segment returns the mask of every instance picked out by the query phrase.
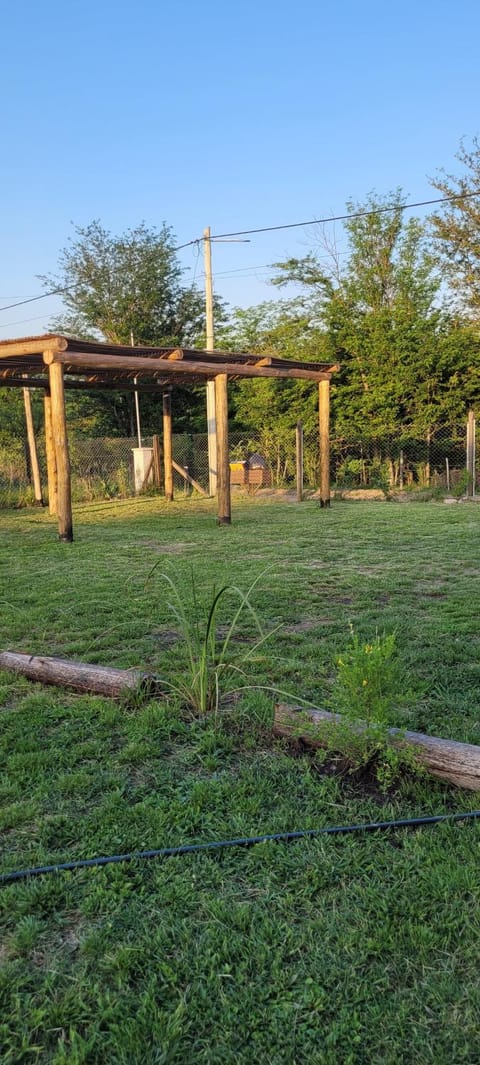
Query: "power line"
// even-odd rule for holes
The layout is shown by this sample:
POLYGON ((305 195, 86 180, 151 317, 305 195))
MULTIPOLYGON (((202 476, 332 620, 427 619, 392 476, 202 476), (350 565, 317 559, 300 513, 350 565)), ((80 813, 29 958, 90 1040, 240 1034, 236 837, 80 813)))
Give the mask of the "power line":
MULTIPOLYGON (((55 289, 39 295, 25 299, 0 307, 0 312, 43 299, 55 295, 59 295, 65 292, 71 291, 75 286, 67 286, 55 289)), ((198 243, 198 240, 192 240, 173 249, 172 252, 177 252, 191 245, 198 243)))
POLYGON ((63 292, 69 291, 69 288, 60 288, 62 289, 57 289, 32 297, 21 300, 17 302, 6 305, 0 308, 0 311, 2 311, 10 309, 33 302, 46 298, 52 295, 60 294, 63 292))
MULTIPOLYGON (((264 227, 260 227, 239 231, 233 231, 228 233, 212 234, 210 240, 216 240, 238 236, 298 228, 363 217, 367 217, 375 214, 392 212, 462 200, 480 196, 480 191, 466 193, 460 193, 456 195, 392 206, 379 207, 366 211, 350 212, 346 214, 318 218, 300 222, 264 227)), ((0 308, 0 312, 66 292, 70 291, 76 286, 67 286, 62 288, 58 288, 39 295, 8 304, 0 308)), ((171 252, 177 252, 193 245, 199 246, 203 238, 196 238, 176 247, 171 252)))
POLYGON ((32 317, 25 319, 13 321, 5 322, 2 321, 1 326, 2 329, 12 326, 34 321, 45 321, 45 313, 44 315, 32 317))
POLYGON ((238 274, 243 273, 247 271, 253 272, 263 270, 271 269, 271 264, 261 264, 263 265, 254 266, 254 265, 223 271, 215 271, 215 278, 220 277, 229 276, 233 274, 238 274))
POLYGON ((306 221, 278 225, 217 234, 212 234, 211 239, 222 239, 228 237, 241 236, 252 234, 304 227, 312 225, 316 225, 362 217, 381 213, 401 211, 413 208, 467 199, 480 195, 480 191, 460 194, 434 199, 403 204, 387 207, 380 207, 365 211, 351 212, 345 214, 313 219, 306 221))
POLYGON ((177 252, 183 249, 192 245, 199 244, 202 238, 195 238, 183 244, 172 249, 173 253, 177 252))

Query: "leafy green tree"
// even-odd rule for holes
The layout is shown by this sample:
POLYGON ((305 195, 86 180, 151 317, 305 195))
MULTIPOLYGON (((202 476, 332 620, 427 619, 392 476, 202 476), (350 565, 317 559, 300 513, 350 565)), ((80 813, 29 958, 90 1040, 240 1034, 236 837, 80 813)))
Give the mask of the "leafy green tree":
MULTIPOLYGON (((231 427, 245 432, 245 445, 241 457, 249 450, 260 451, 269 462, 275 478, 280 482, 288 475, 293 475, 295 468, 295 424, 300 419, 307 431, 316 428, 318 416, 318 393, 312 382, 293 380, 268 378, 255 380, 240 380, 230 386, 231 427)), ((291 300, 271 301, 246 309, 235 309, 228 325, 219 335, 219 344, 226 349, 251 351, 261 354, 308 361, 324 361, 325 337, 310 316, 309 301, 299 297, 291 300)))
POLYGON ((480 313, 480 141, 476 136, 470 149, 462 142, 456 157, 465 169, 458 177, 441 171, 432 181, 433 186, 444 196, 452 199, 433 215, 431 220, 441 261, 451 286, 458 298, 460 306, 472 313, 476 319, 480 313))
POLYGON ((23 439, 25 435, 25 419, 22 390, 18 388, 0 388, 0 446, 8 446, 13 439, 23 439))
MULTIPOLYGON (((143 346, 196 346, 205 331, 204 297, 196 288, 183 284, 182 269, 177 261, 172 230, 165 224, 158 230, 142 224, 118 236, 112 234, 97 220, 84 227, 75 227, 75 235, 60 253, 57 273, 43 277, 45 287, 60 289, 66 312, 52 323, 52 329, 88 339, 99 339, 118 344, 143 346)), ((69 397, 69 409, 79 430, 127 435, 134 434, 134 409, 132 393, 99 393, 69 397)), ((204 389, 174 389, 173 408, 178 429, 204 418, 204 389)), ((161 398, 156 395, 142 395, 142 429, 146 433, 158 430, 161 418, 161 398)), ((224 313, 223 305, 217 300, 216 313, 220 321, 224 313)))
MULTIPOLYGON (((414 218, 406 219, 400 190, 386 200, 371 196, 364 205, 348 203, 351 214, 345 226, 349 249, 345 261, 330 246, 325 260, 325 249, 277 265, 276 283, 282 286, 294 284, 301 294, 296 299, 273 302, 235 313, 230 328, 230 345, 271 354, 339 362, 342 370, 332 378, 333 427, 338 449, 347 455, 354 445, 357 456, 388 468, 392 478, 401 447, 412 444, 428 469, 430 449, 439 437, 463 424, 468 407, 480 403, 480 340, 473 326, 448 307, 428 228, 414 218)), ((300 382, 259 381, 253 386, 238 385, 233 398, 238 424, 253 429, 262 428, 265 439, 280 440, 284 452, 293 440, 292 430, 299 417, 307 430, 316 426, 317 410, 315 391, 300 382)))
MULTIPOLYGON (((271 301, 246 309, 234 309, 229 325, 219 334, 219 344, 231 350, 242 350, 289 359, 312 361, 323 361, 326 356, 325 335, 311 318, 308 302, 300 298, 292 300, 271 301)), ((232 390, 232 406, 239 424, 253 429, 261 426, 285 424, 285 428, 292 427, 300 417, 306 422, 316 418, 317 402, 315 390, 309 382, 280 379, 261 379, 256 381, 239 381, 232 390)))
POLYGON ((42 278, 46 287, 60 289, 66 312, 56 325, 73 327, 74 335, 95 336, 113 343, 129 345, 133 336, 135 345, 168 345, 193 343, 204 327, 203 298, 197 290, 182 286, 182 271, 176 257, 174 239, 171 229, 164 224, 159 231, 142 224, 118 236, 113 235, 97 220, 84 227, 75 227, 75 236, 60 253, 58 274, 42 278))
POLYGON ((332 390, 335 425, 338 433, 373 440, 394 435, 406 422, 413 430, 419 420, 421 385, 425 378, 435 375, 438 341, 444 327, 444 314, 439 305, 440 278, 436 272, 423 227, 415 218, 405 221, 401 193, 398 189, 387 201, 371 196, 364 205, 347 204, 352 216, 345 225, 349 246, 349 258, 344 268, 327 270, 314 255, 280 265, 279 283, 300 282, 311 291, 312 315, 323 323, 326 347, 332 360, 341 362, 341 373, 335 377, 332 390))

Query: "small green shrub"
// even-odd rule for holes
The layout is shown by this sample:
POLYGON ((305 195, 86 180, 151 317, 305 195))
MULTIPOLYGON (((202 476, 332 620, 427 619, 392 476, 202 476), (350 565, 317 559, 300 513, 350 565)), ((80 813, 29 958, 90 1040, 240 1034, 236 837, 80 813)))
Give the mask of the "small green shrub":
POLYGON ((331 724, 326 731, 328 748, 342 754, 350 763, 353 769, 370 766, 382 788, 387 789, 404 770, 417 768, 416 752, 410 747, 403 747, 394 741, 389 731, 395 713, 404 708, 408 698, 400 660, 396 650, 395 634, 376 635, 370 643, 364 643, 353 631, 350 645, 337 660, 337 675, 331 699, 332 710, 339 715, 338 720, 331 724))
POLYGON ((392 708, 398 699, 400 674, 398 658, 395 654, 395 634, 376 636, 371 643, 364 643, 353 631, 350 645, 337 661, 337 676, 332 701, 335 710, 349 718, 365 720, 366 724, 385 724, 392 708))
POLYGON ((471 480, 469 472, 465 467, 458 476, 458 477, 453 484, 451 490, 451 494, 458 499, 465 495, 471 486, 471 480))
POLYGON ((388 464, 379 459, 345 458, 337 468, 335 483, 338 488, 350 489, 361 488, 379 488, 387 491, 390 481, 388 464))

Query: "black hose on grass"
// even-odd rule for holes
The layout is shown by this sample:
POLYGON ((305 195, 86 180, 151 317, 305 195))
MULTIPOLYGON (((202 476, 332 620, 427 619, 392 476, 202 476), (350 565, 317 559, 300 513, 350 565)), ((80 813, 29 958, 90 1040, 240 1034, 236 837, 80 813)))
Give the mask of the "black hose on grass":
POLYGON ((165 848, 127 853, 119 855, 105 856, 62 863, 35 867, 0 874, 0 884, 50 873, 73 870, 142 859, 157 858, 165 858, 213 850, 224 849, 228 847, 251 846, 266 842, 288 842, 299 839, 317 837, 323 835, 336 835, 357 832, 368 832, 402 828, 412 828, 431 825, 447 821, 453 822, 480 818, 480 810, 470 812, 420 817, 416 818, 348 825, 270 834, 196 844, 188 844, 165 848))

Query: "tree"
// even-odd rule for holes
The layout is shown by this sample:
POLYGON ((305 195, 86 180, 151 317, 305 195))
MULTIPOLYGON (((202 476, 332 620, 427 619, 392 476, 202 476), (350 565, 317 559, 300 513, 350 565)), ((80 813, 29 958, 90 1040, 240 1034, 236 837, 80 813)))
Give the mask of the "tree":
POLYGON ((171 229, 164 224, 159 231, 142 224, 118 236, 112 235, 96 219, 86 227, 75 227, 75 236, 59 254, 59 273, 42 278, 46 287, 60 289, 67 312, 60 320, 61 327, 72 326, 76 335, 93 336, 115 343, 130 345, 132 336, 136 345, 169 345, 193 343, 204 327, 203 299, 197 290, 184 287, 181 282, 182 272, 175 255, 175 243, 171 229))
POLYGON ((4 446, 8 447, 14 439, 23 439, 25 435, 25 416, 22 392, 20 388, 6 388, 2 387, 0 390, 0 447, 4 446))
POLYGON ((458 297, 460 305, 478 318, 480 311, 480 141, 475 137, 469 150, 463 141, 456 157, 465 168, 464 174, 459 176, 447 174, 443 171, 432 182, 433 186, 446 197, 452 198, 450 203, 444 205, 441 211, 433 215, 431 220, 438 243, 439 254, 451 285, 458 297))
POLYGON ((353 216, 345 222, 350 255, 343 271, 339 272, 337 259, 331 272, 313 255, 280 265, 279 283, 293 280, 311 289, 312 316, 322 322, 330 359, 341 363, 341 373, 335 377, 332 389, 332 406, 337 433, 374 440, 394 434, 407 422, 412 428, 417 420, 419 385, 434 363, 442 316, 438 301, 440 283, 422 226, 415 218, 405 222, 401 190, 385 200, 370 196, 364 206, 350 202, 346 205, 353 216))
MULTIPOLYGON (((204 298, 197 289, 182 283, 182 270, 176 258, 174 237, 170 228, 164 224, 157 230, 142 224, 118 236, 113 235, 97 220, 84 227, 75 227, 75 235, 60 253, 58 273, 42 279, 47 288, 61 290, 66 312, 52 323, 52 329, 88 339, 99 339, 119 344, 140 346, 195 346, 205 330, 204 298)), ((84 417, 91 433, 93 427, 92 418, 97 411, 96 431, 134 435, 133 397, 129 393, 99 393, 86 397, 69 398, 69 406, 80 428, 84 417)), ((183 389, 174 391, 174 412, 186 423, 204 416, 204 391, 197 389, 183 389)), ((160 420, 158 395, 142 397, 142 427, 145 432, 157 431, 160 420)), ((217 301, 216 314, 220 321, 224 313, 222 304, 217 301)))
MULTIPOLYGON (((311 319, 305 300, 299 299, 266 302, 248 309, 235 309, 229 324, 219 335, 221 345, 232 350, 252 351, 259 354, 278 356, 285 359, 304 359, 308 361, 324 361, 325 338, 311 319)), ((239 380, 231 389, 231 404, 237 425, 253 430, 266 429, 289 431, 294 428, 297 420, 301 417, 306 426, 314 427, 317 416, 317 395, 310 382, 284 379, 239 380)))
MULTIPOLYGON (((230 386, 231 427, 245 432, 244 447, 239 457, 245 457, 247 450, 261 451, 279 480, 295 472, 295 427, 297 420, 301 420, 306 430, 315 430, 318 422, 318 390, 308 381, 269 378, 254 380, 240 380, 230 386)), ((309 313, 308 300, 298 298, 293 300, 269 301, 247 309, 235 309, 229 325, 218 334, 219 344, 227 349, 250 351, 261 354, 308 361, 324 361, 324 338, 309 313)))

